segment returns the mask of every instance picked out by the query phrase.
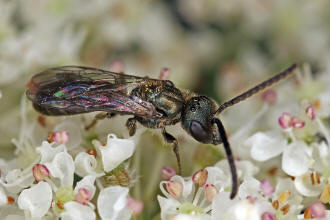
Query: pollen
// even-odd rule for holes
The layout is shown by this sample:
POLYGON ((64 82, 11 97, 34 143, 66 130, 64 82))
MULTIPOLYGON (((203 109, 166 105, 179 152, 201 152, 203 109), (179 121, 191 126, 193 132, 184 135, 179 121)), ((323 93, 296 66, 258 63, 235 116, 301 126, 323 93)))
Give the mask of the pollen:
POLYGON ((275 210, 278 210, 279 206, 279 202, 280 201, 276 200, 272 202, 272 205, 275 210))
POLYGON ((12 204, 16 201, 15 200, 13 197, 9 196, 8 195, 7 200, 8 204, 12 204))
POLYGON ((290 206, 291 205, 287 204, 281 208, 281 210, 283 214, 284 215, 285 215, 289 212, 290 208, 290 206))
POLYGON ((324 188, 322 193, 320 197, 320 201, 324 203, 330 203, 330 184, 327 184, 324 188))
POLYGON ((278 199, 278 200, 281 204, 285 204, 287 201, 291 193, 288 189, 287 191, 285 191, 279 194, 278 199))

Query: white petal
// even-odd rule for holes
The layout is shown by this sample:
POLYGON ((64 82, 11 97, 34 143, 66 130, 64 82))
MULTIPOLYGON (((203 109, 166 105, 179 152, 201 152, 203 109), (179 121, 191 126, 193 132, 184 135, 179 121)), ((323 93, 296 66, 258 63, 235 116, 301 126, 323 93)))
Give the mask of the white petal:
POLYGON ((68 202, 64 204, 65 210, 65 211, 61 213, 61 219, 64 220, 92 220, 96 219, 96 215, 94 211, 91 207, 84 205, 81 204, 77 202, 68 202))
POLYGON ((29 210, 33 218, 40 218, 44 216, 50 208, 52 199, 52 192, 51 188, 48 183, 44 182, 40 182, 36 185, 35 185, 28 189, 23 190, 19 196, 18 199, 18 205, 20 209, 29 210))
POLYGON ((183 177, 176 175, 171 178, 172 181, 175 181, 181 183, 183 187, 183 189, 181 199, 182 197, 184 201, 192 201, 194 194, 194 188, 195 188, 193 183, 192 178, 188 178, 184 179, 183 177))
POLYGON ((230 197, 230 193, 228 192, 220 192, 222 193, 218 193, 214 198, 212 202, 212 211, 211 217, 212 215, 212 220, 226 219, 230 220, 234 219, 231 213, 228 213, 229 208, 235 206, 239 201, 237 197, 236 197, 232 200, 228 197, 230 197))
POLYGON ((75 166, 75 173, 82 177, 88 175, 93 175, 97 177, 103 176, 105 174, 102 172, 98 172, 96 168, 97 168, 97 162, 96 158, 92 155, 88 154, 85 152, 80 152, 75 158, 75 162, 74 160, 75 166))
POLYGON ((177 209, 180 205, 180 201, 179 203, 177 200, 170 198, 169 199, 161 196, 157 196, 158 201, 161 209, 161 219, 170 219, 177 214, 177 209))
POLYGON ((6 194, 3 188, 1 186, 0 188, 0 207, 6 205, 8 203, 8 199, 6 194))
POLYGON ((216 166, 212 167, 207 167, 206 170, 208 171, 208 175, 206 183, 209 184, 214 184, 216 187, 218 189, 226 187, 231 183, 229 179, 228 181, 228 175, 220 168, 216 166))
POLYGON ((265 161, 278 155, 284 150, 287 145, 287 142, 283 134, 276 131, 271 132, 267 133, 262 132, 258 132, 246 140, 244 144, 246 146, 251 146, 251 156, 254 160, 261 161, 265 161))
POLYGON ((81 180, 78 182, 77 183, 77 184, 74 190, 74 194, 76 194, 80 188, 84 188, 88 190, 91 194, 91 198, 93 198, 96 188, 94 185, 94 183, 96 178, 97 177, 89 175, 91 176, 86 176, 81 180))
POLYGON ((295 186, 298 192, 302 194, 304 196, 311 197, 318 196, 322 191, 324 187, 324 184, 317 184, 313 185, 311 182, 310 178, 311 178, 309 173, 306 174, 295 178, 294 183, 295 186))
POLYGON ((307 172, 308 169, 310 165, 310 162, 307 154, 303 148, 307 148, 306 144, 303 142, 293 142, 284 150, 282 160, 282 168, 284 172, 292 176, 300 176, 307 172))
POLYGON ((34 181, 34 178, 31 171, 33 170, 30 167, 29 172, 26 172, 27 170, 22 171, 18 169, 14 169, 8 172, 5 178, 5 182, 3 182, 0 178, 0 182, 6 189, 6 190, 12 193, 17 193, 21 191, 23 189, 28 187, 32 185, 34 181))
POLYGON ((243 200, 247 198, 248 196, 255 197, 259 197, 260 183, 258 180, 252 177, 247 177, 249 178, 244 179, 243 183, 240 185, 238 193, 239 197, 243 200))
POLYGON ((130 219, 131 215, 131 213, 126 207, 127 197, 129 189, 124 187, 118 186, 113 186, 102 189, 99 195, 97 203, 98 211, 99 214, 102 219, 111 220, 121 220, 130 219))
POLYGON ((135 144, 133 140, 131 139, 121 139, 117 138, 114 134, 109 134, 107 140, 107 144, 106 146, 102 146, 99 141, 95 140, 94 139, 93 143, 95 147, 98 152, 98 155, 101 155, 101 158, 103 163, 103 167, 106 172, 108 172, 112 170, 122 163, 124 161, 130 157, 131 157, 135 149, 135 144))
POLYGON ((73 182, 74 170, 74 162, 71 156, 66 152, 61 152, 57 154, 56 155, 51 163, 47 163, 45 164, 49 170, 51 175, 51 176, 55 177, 60 178, 62 187, 63 186, 72 186, 73 182))
POLYGON ((47 162, 51 162, 55 156, 57 154, 61 152, 65 149, 65 145, 62 144, 56 147, 52 147, 52 146, 53 145, 46 141, 43 141, 41 146, 36 148, 37 151, 41 154, 41 158, 40 162, 41 164, 45 164, 47 162))

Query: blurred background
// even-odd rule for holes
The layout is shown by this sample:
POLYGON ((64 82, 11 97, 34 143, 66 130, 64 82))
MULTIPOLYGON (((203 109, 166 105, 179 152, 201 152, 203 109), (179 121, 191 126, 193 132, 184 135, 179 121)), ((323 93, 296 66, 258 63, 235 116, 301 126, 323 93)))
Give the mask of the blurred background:
MULTIPOLYGON (((220 103, 229 98, 282 70, 294 62, 308 62, 314 72, 330 72, 330 1, 325 0, 313 1, 294 0, 290 1, 282 0, 273 1, 251 0, 170 0, 166 1, 148 0, 114 0, 0 0, 0 6, 0 127, 0 157, 11 158, 15 149, 11 139, 17 138, 20 127, 20 111, 21 101, 25 94, 25 86, 32 75, 49 67, 73 64, 109 69, 118 61, 123 64, 126 73, 157 78, 162 67, 171 68, 170 80, 179 88, 186 89, 206 95, 220 103)), ((136 153, 142 155, 151 154, 154 149, 151 145, 163 143, 159 136, 144 134, 142 138, 143 151, 136 153)), ((204 148, 193 151, 187 146, 183 146, 182 151, 191 158, 201 161, 200 167, 214 163, 211 159, 202 160, 205 155, 204 148)), ((225 123, 230 131, 243 122, 247 114, 252 115, 244 110, 242 120, 225 123)), ((163 161, 169 157, 174 160, 171 150, 161 147, 163 161)), ((142 157, 142 166, 148 166, 155 161, 147 157, 142 157)), ((101 126, 104 135, 111 131, 110 124, 106 129, 101 126)), ((141 193, 147 197, 152 197, 154 191, 149 188, 149 193, 141 193)), ((184 165, 185 172, 190 176, 192 169, 184 165)), ((182 141, 186 136, 183 132, 178 141, 182 141)), ((150 216, 158 210, 150 208, 150 216)), ((158 178, 149 184, 158 185, 158 178)), ((121 125, 124 129, 125 120, 120 119, 121 125)), ((147 173, 138 173, 139 176, 147 176, 147 173)))

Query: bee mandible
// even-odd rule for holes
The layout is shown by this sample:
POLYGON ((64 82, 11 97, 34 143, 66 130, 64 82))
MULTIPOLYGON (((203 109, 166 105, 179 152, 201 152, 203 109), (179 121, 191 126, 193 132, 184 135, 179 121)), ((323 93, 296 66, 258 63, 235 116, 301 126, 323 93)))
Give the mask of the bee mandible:
POLYGON ((229 142, 223 124, 216 116, 225 109, 237 103, 242 101, 294 73, 297 65, 293 64, 285 70, 219 106, 208 97, 189 92, 176 88, 174 84, 168 80, 154 79, 112 72, 89 67, 75 66, 65 66, 48 69, 33 76, 28 85, 26 95, 33 103, 34 108, 42 114, 54 116, 71 115, 99 111, 89 128, 98 120, 112 117, 117 114, 134 116, 127 120, 126 124, 130 136, 135 135, 137 122, 148 128, 160 129, 165 141, 173 146, 173 150, 176 156, 179 174, 181 174, 181 164, 178 143, 175 137, 166 131, 166 127, 180 122, 184 130, 196 140, 202 143, 216 145, 223 144, 227 157, 232 176, 232 190, 229 198, 234 198, 237 193, 238 183, 235 164, 229 142))

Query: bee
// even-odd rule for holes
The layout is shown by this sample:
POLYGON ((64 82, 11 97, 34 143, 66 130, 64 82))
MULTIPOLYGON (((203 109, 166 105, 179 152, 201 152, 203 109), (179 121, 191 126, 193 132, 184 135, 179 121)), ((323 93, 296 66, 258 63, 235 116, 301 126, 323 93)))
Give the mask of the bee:
POLYGON ((175 137, 166 131, 166 127, 181 122, 183 129, 197 141, 203 143, 216 145, 223 144, 227 157, 232 176, 232 189, 230 198, 234 198, 237 193, 238 183, 235 164, 229 142, 222 122, 216 117, 225 109, 242 101, 292 74, 298 65, 294 64, 285 70, 219 106, 208 97, 179 89, 169 80, 154 79, 112 72, 89 67, 75 66, 65 66, 48 69, 33 76, 28 85, 26 95, 33 103, 34 108, 42 114, 54 116, 71 115, 99 111, 89 128, 98 120, 112 117, 116 114, 134 116, 127 120, 126 124, 130 136, 135 135, 137 122, 148 128, 160 129, 165 141, 173 146, 173 150, 176 156, 179 174, 181 174, 181 164, 178 143, 175 137))

